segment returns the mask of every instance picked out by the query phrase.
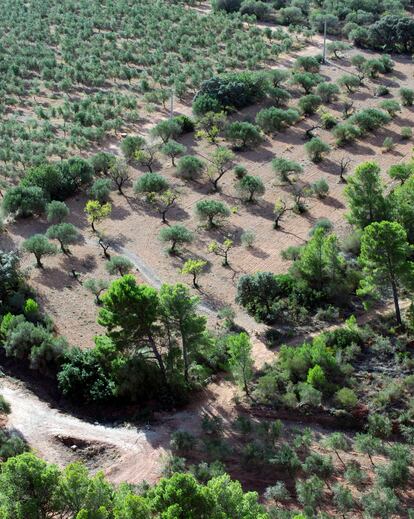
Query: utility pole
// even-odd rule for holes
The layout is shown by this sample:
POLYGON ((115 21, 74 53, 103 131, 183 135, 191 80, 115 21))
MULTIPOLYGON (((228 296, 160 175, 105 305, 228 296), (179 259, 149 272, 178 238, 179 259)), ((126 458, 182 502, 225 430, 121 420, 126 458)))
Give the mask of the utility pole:
POLYGON ((327 21, 325 17, 324 24, 324 34, 323 51, 323 64, 326 64, 326 46, 327 28, 327 21))

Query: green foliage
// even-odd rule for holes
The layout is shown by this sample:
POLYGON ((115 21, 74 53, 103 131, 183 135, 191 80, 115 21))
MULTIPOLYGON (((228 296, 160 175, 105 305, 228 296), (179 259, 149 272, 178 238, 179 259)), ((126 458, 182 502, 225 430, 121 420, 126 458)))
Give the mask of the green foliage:
POLYGON ((306 152, 312 161, 316 163, 321 162, 323 159, 324 155, 330 152, 331 148, 328 144, 324 142, 318 137, 313 137, 310 141, 306 142, 304 146, 306 152))
POLYGON ((337 391, 335 395, 335 398, 339 406, 343 407, 343 408, 351 410, 355 407, 358 402, 358 398, 354 391, 351 389, 344 387, 337 391))
POLYGON ((299 98, 298 105, 303 114, 308 116, 314 114, 322 103, 322 98, 318 95, 313 94, 309 94, 299 98))
POLYGON ((227 345, 229 354, 229 364, 231 372, 238 383, 244 390, 247 396, 249 396, 249 384, 253 377, 253 367, 252 348, 249 337, 246 333, 243 332, 237 335, 230 335, 227 341, 227 345))
POLYGON ((361 281, 358 293, 362 295, 374 295, 386 287, 391 288, 393 295, 397 321, 400 325, 402 321, 399 306, 399 287, 412 287, 411 279, 414 266, 409 260, 411 249, 408 243, 406 232, 399 223, 383 221, 373 223, 366 227, 362 235, 360 260, 363 270, 364 277, 361 281))
POLYGON ((404 87, 399 90, 399 92, 403 106, 412 106, 414 103, 414 89, 404 87))
POLYGON ((160 240, 164 242, 170 242, 171 245, 168 252, 173 253, 177 251, 177 245, 188 244, 192 242, 194 238, 193 233, 184 226, 180 224, 174 224, 174 225, 167 227, 162 228, 159 235, 160 240))
POLYGON ((385 219, 388 211, 387 204, 383 194, 383 187, 380 176, 380 167, 374 162, 364 162, 357 166, 353 175, 348 177, 345 192, 350 211, 348 218, 350 222, 361 228, 363 228, 373 222, 385 219))
POLYGON ((116 275, 123 276, 129 273, 134 267, 133 262, 126 257, 122 256, 112 256, 106 263, 105 267, 108 273, 112 275, 116 275))
POLYGON ((45 256, 49 256, 57 254, 57 248, 51 243, 49 241, 45 235, 39 234, 35 234, 23 241, 22 248, 28 252, 33 253, 36 259, 37 267, 44 268, 41 259, 45 256))
POLYGON ((91 198, 97 201, 102 204, 108 202, 111 190, 112 183, 111 179, 107 178, 97 178, 93 183, 89 191, 91 198))
POLYGON ((67 206, 64 202, 54 200, 47 205, 46 210, 47 215, 47 219, 49 223, 54 223, 59 224, 63 222, 68 216, 70 212, 69 208, 67 206))
POLYGON ((73 224, 67 223, 60 223, 50 226, 46 233, 47 238, 56 240, 59 242, 61 250, 64 254, 70 254, 68 247, 68 245, 76 243, 79 239, 79 232, 73 224))
POLYGON ((186 179, 193 180, 200 176, 204 170, 205 166, 204 162, 196 156, 187 155, 180 158, 177 165, 176 175, 186 179))
POLYGON ((167 179, 161 175, 157 173, 148 173, 142 174, 134 184, 134 192, 138 194, 144 194, 148 196, 154 193, 160 193, 167 190, 169 188, 169 184, 167 179))
POLYGON ((240 195, 242 199, 250 203, 254 202, 256 197, 264 196, 265 191, 265 187, 263 182, 259 176, 246 175, 238 181, 236 188, 240 195))
POLYGON ((275 173, 279 175, 282 181, 291 183, 292 181, 290 175, 293 174, 299 174, 303 173, 303 167, 297 162, 289 159, 281 158, 277 158, 272 160, 272 168, 275 173))
POLYGON ((172 139, 171 139, 163 145, 161 149, 162 153, 166 155, 171 158, 172 164, 174 167, 175 165, 175 158, 185 153, 186 149, 187 148, 183 145, 177 142, 172 139))
POLYGON ((17 186, 8 189, 6 192, 2 201, 2 208, 6 214, 14 214, 18 216, 25 217, 42 214, 45 209, 46 203, 45 195, 42 189, 36 186, 17 186))
MULTIPOLYGON (((239 109, 259 101, 265 97, 267 84, 264 73, 258 72, 242 71, 244 72, 233 72, 213 77, 203 83, 199 92, 196 97, 195 102, 197 102, 198 96, 205 96, 217 102, 224 109, 231 107, 239 109)), ((216 110, 206 110, 209 111, 218 111, 216 110)))
POLYGON ((248 122, 236 121, 229 125, 226 129, 225 135, 228 140, 232 142, 234 146, 238 149, 253 148, 257 147, 262 141, 262 136, 260 130, 254 125, 248 122))
POLYGON ((220 201, 212 199, 203 199, 196 203, 195 211, 197 216, 202 222, 206 222, 209 228, 219 226, 223 224, 225 220, 230 216, 230 210, 227 205, 220 201))
POLYGON ((287 127, 296 123, 300 118, 298 110, 291 108, 285 110, 280 108, 271 107, 269 108, 265 108, 259 111, 256 116, 256 124, 262 129, 264 133, 269 134, 275 133, 281 131, 287 127))

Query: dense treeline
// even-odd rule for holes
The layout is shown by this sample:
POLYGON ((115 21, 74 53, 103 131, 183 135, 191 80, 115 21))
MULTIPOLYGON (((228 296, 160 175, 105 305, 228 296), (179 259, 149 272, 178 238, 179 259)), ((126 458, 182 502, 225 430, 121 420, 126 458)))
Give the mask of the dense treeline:
POLYGON ((85 403, 119 400, 143 403, 151 399, 159 400, 167 405, 186 399, 189 390, 203 385, 212 373, 227 366, 227 350, 222 340, 211 335, 206 328, 206 318, 197 313, 199 298, 190 295, 189 289, 183 284, 163 285, 159 291, 146 285, 138 285, 134 277, 127 274, 114 281, 100 298, 101 307, 97 321, 107 330, 107 335, 95 337, 95 345, 92 349, 69 348, 64 338, 56 336, 50 319, 42 314, 19 271, 17 254, 2 252, 0 258, 2 271, 1 286, 1 321, 0 330, 1 344, 7 356, 28 361, 31 367, 46 376, 56 379, 61 393, 74 401, 85 403))
POLYGON ((379 0, 369 0, 362 3, 349 0, 336 4, 329 1, 300 2, 281 0, 212 0, 213 8, 218 11, 224 10, 229 13, 239 12, 245 15, 251 15, 260 20, 271 20, 291 28, 306 27, 318 32, 323 32, 326 20, 328 34, 345 36, 357 46, 384 51, 402 53, 410 53, 414 48, 414 21, 406 11, 410 6, 410 1, 391 0, 387 1, 379 0))
POLYGON ((54 465, 49 465, 31 453, 25 453, 11 458, 0 465, 0 514, 3 519, 45 519, 53 517, 64 517, 76 519, 119 519, 180 518, 255 519, 265 519, 269 516, 258 502, 258 495, 253 492, 244 493, 239 483, 224 475, 212 479, 205 484, 201 484, 190 474, 177 473, 168 478, 162 479, 154 488, 144 484, 141 489, 135 489, 132 485, 123 484, 117 489, 106 480, 101 472, 91 478, 85 467, 79 463, 69 465, 62 472, 54 465))

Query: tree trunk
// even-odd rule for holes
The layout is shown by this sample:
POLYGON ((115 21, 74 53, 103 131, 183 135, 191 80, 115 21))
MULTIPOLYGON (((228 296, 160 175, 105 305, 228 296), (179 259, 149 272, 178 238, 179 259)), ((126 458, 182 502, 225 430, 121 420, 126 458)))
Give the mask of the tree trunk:
POLYGON ((163 360, 161 355, 157 347, 154 339, 151 333, 148 333, 148 339, 152 349, 154 355, 156 359, 161 372, 162 378, 165 386, 167 386, 168 385, 166 372, 163 360))
POLYGON ((41 256, 37 255, 35 255, 36 259, 37 267, 39 268, 43 268, 43 264, 41 262, 41 256))
POLYGON ((394 302, 396 315, 396 318, 399 325, 403 325, 402 324, 401 314, 399 304, 398 290, 395 282, 394 279, 391 283, 392 285, 392 289, 394 302))

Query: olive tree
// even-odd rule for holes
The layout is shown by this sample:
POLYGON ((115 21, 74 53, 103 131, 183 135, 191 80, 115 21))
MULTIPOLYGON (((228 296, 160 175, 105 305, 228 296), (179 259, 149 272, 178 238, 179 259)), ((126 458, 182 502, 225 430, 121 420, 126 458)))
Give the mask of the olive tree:
POLYGON ((36 263, 38 268, 44 268, 41 259, 45 256, 51 256, 56 254, 57 250, 56 246, 49 241, 45 235, 39 234, 35 234, 23 241, 22 248, 28 252, 33 253, 36 259, 36 263))
POLYGON ((161 241, 171 243, 168 251, 172 254, 177 251, 177 245, 189 244, 193 241, 194 237, 193 233, 184 226, 180 224, 176 224, 169 227, 164 227, 160 232, 159 237, 161 241))

